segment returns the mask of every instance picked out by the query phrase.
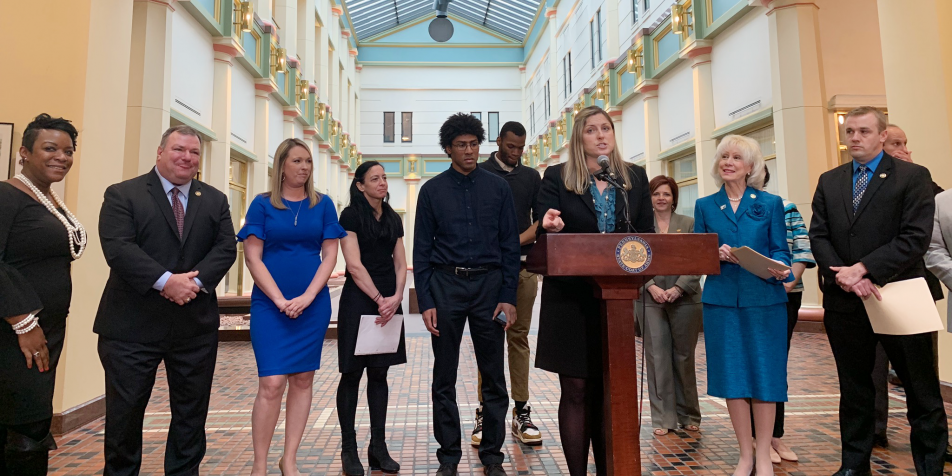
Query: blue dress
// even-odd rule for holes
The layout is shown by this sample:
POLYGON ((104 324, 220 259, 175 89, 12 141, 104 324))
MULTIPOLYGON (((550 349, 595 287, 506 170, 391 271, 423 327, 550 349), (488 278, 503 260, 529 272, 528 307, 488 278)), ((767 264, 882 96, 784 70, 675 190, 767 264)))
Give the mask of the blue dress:
MULTIPOLYGON (((339 224, 333 201, 322 194, 318 204, 310 208, 307 200, 295 202, 286 201, 287 210, 275 209, 266 193, 255 197, 247 212, 244 225, 237 235, 239 242, 253 235, 264 241, 262 261, 286 299, 292 299, 303 294, 311 283, 321 263, 322 242, 327 239, 339 239, 347 235, 339 224)), ((252 292, 251 315, 251 339, 260 377, 311 371, 319 369, 324 337, 328 328, 332 310, 329 291, 326 285, 298 318, 292 319, 280 311, 267 295, 255 285, 252 292)))
MULTIPOLYGON (((721 274, 707 276, 702 293, 704 332, 708 375, 708 394, 722 398, 750 398, 770 402, 787 401, 786 363, 787 357, 787 333, 786 292, 781 282, 773 278, 763 279, 732 263, 720 261, 721 274)), ((726 244, 735 247, 747 246, 763 255, 790 265, 791 257, 786 240, 786 226, 782 198, 747 187, 735 213, 723 186, 718 193, 696 200, 694 233, 717 233, 719 246, 726 244)))

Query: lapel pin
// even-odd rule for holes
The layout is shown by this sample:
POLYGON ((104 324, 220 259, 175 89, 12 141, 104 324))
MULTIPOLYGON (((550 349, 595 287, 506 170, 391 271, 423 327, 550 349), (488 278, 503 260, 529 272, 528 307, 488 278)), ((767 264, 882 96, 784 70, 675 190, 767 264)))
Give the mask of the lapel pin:
POLYGON ((888 176, 887 175, 886 173, 882 173, 881 175, 880 173, 880 178, 884 179, 888 176))
POLYGON ((195 196, 200 196, 202 195, 200 191, 196 191, 195 194, 195 196))
POLYGON ((726 205, 721 205, 720 208, 722 210, 724 210, 726 207, 726 205))
POLYGON ((752 193, 751 195, 750 193, 750 198, 752 199, 756 199, 756 195, 752 193))

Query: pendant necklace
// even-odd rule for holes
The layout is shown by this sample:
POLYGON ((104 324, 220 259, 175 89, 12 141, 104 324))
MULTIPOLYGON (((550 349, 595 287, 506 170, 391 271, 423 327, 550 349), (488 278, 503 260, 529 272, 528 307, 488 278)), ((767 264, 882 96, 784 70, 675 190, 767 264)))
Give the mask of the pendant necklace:
MULTIPOLYGON (((304 201, 302 200, 299 205, 297 212, 295 213, 294 222, 294 226, 296 227, 298 223, 298 216, 303 205, 304 201)), ((285 202, 288 207, 289 211, 291 208, 290 203, 286 200, 282 198, 285 202)))

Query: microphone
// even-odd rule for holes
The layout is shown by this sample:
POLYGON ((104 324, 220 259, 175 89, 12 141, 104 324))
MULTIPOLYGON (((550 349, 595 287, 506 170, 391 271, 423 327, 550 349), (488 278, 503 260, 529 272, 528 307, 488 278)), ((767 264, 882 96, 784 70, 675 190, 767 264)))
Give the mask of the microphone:
POLYGON ((605 155, 600 155, 597 159, 597 163, 603 170, 607 170, 609 167, 610 162, 609 161, 609 157, 605 155))

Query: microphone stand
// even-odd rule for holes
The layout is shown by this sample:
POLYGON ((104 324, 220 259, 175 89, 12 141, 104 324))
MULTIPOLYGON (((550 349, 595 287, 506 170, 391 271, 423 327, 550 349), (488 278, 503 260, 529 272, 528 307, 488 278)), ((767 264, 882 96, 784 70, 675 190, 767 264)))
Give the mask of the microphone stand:
POLYGON ((603 170, 593 175, 598 179, 606 182, 622 192, 625 209, 624 217, 624 221, 626 228, 626 233, 631 233, 634 231, 630 221, 630 210, 629 201, 626 190, 624 188, 613 176, 608 169, 604 168, 602 169, 603 170))

